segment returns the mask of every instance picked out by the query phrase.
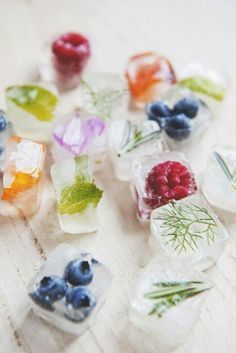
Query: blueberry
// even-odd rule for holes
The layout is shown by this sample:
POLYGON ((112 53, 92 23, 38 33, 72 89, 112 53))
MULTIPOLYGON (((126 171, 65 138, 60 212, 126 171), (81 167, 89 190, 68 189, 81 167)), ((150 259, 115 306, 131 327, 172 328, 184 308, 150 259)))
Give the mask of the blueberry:
POLYGON ((66 301, 67 305, 71 305, 74 309, 88 309, 89 311, 93 308, 95 304, 95 300, 90 290, 86 287, 78 286, 79 287, 74 287, 69 290, 66 296, 66 301))
POLYGON ((53 311, 55 310, 53 306, 51 301, 50 301, 49 297, 45 296, 47 297, 42 296, 38 291, 37 289, 35 292, 29 294, 33 301, 38 305, 44 309, 49 311, 53 311))
POLYGON ((64 297, 67 291, 68 287, 67 283, 66 282, 63 278, 56 276, 52 276, 48 277, 44 277, 40 282, 40 284, 37 290, 40 296, 44 297, 44 298, 48 297, 51 302, 57 301, 64 297))
POLYGON ((189 118, 184 114, 181 114, 174 116, 171 118, 167 118, 164 127, 164 129, 166 133, 169 137, 174 139, 178 141, 181 141, 185 139, 190 136, 191 130, 191 126, 189 122, 189 118))
POLYGON ((93 275, 92 269, 89 262, 85 260, 77 260, 70 262, 67 266, 65 272, 65 279, 71 284, 76 286, 79 285, 86 285, 90 283, 92 281, 93 275))
POLYGON ((199 108, 199 104, 200 105, 198 100, 192 97, 187 97, 180 100, 174 105, 173 110, 173 114, 177 115, 178 114, 184 114, 191 119, 196 117, 199 108))
POLYGON ((164 102, 160 101, 159 102, 151 103, 146 106, 146 114, 148 115, 148 119, 156 121, 160 126, 161 127, 163 127, 164 122, 165 118, 171 116, 171 111, 170 109, 164 102))
POLYGON ((4 131, 6 128, 7 124, 6 120, 6 116, 4 112, 5 111, 0 110, 0 132, 4 131))

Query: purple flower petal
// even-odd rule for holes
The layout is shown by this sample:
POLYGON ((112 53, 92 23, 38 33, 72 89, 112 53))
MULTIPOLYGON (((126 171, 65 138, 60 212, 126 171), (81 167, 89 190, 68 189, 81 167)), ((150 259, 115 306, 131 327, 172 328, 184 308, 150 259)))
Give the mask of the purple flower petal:
POLYGON ((80 155, 85 150, 88 145, 92 143, 94 139, 101 135, 105 129, 105 123, 98 118, 94 117, 83 119, 82 120, 77 113, 69 122, 60 125, 55 128, 53 135, 56 141, 63 147, 71 152, 75 155, 80 155))

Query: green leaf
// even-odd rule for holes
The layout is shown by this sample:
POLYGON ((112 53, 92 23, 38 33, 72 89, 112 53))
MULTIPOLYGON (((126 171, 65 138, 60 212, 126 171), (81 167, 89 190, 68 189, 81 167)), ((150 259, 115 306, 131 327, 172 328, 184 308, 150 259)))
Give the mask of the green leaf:
POLYGON ((82 213, 90 204, 96 208, 102 196, 103 192, 102 190, 98 189, 94 183, 79 182, 77 181, 73 185, 65 187, 62 191, 61 196, 61 200, 58 206, 59 212, 62 214, 67 214, 82 213))
POLYGON ((223 87, 209 79, 199 76, 195 76, 197 77, 191 77, 184 79, 179 82, 179 86, 186 87, 193 91, 207 95, 219 101, 223 100, 225 95, 225 91, 223 87))
POLYGON ((52 120, 54 116, 54 110, 56 105, 58 101, 57 97, 50 91, 44 88, 39 86, 29 85, 24 85, 22 86, 14 86, 7 88, 7 98, 13 101, 17 106, 31 114, 35 116, 35 118, 41 121, 47 122, 52 120))

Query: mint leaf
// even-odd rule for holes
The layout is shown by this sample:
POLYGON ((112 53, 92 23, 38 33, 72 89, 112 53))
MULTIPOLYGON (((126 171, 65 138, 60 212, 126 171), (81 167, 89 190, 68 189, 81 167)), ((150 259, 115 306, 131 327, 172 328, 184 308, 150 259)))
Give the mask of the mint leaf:
POLYGON ((195 76, 197 77, 191 77, 184 79, 179 82, 179 86, 186 87, 193 91, 207 95, 219 101, 223 100, 225 93, 225 92, 224 88, 220 85, 207 78, 199 76, 195 76))
POLYGON ((102 196, 103 191, 97 188, 95 184, 91 182, 90 183, 82 182, 77 182, 70 186, 65 187, 62 191, 61 196, 61 200, 58 206, 58 209, 61 214, 67 214, 82 213, 90 204, 96 208, 102 196))
POLYGON ((58 100, 56 96, 50 91, 44 88, 39 86, 29 85, 25 85, 21 86, 14 86, 7 88, 7 98, 13 101, 17 106, 31 114, 35 116, 35 118, 41 121, 47 122, 52 120, 54 116, 54 110, 58 100))

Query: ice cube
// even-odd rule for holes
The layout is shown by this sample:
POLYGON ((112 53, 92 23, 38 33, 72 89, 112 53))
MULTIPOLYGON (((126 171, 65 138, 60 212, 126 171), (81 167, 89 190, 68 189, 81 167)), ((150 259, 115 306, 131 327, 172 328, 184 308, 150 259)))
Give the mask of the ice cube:
POLYGON ((97 214, 97 207, 102 196, 102 191, 96 187, 93 181, 90 167, 89 156, 84 155, 53 164, 51 168, 51 174, 54 187, 56 194, 58 214, 60 225, 62 230, 68 233, 87 233, 96 231, 98 227, 97 214))
POLYGON ((95 259, 92 255, 82 251, 75 247, 70 246, 66 244, 61 244, 52 253, 38 271, 28 287, 28 291, 34 312, 53 325, 68 333, 80 336, 83 332, 89 328, 94 319, 106 300, 107 293, 111 284, 111 275, 107 267, 95 259))
POLYGON ((108 121, 115 119, 119 119, 127 116, 128 105, 129 97, 127 86, 125 80, 120 76, 116 74, 108 73, 95 73, 93 74, 85 75, 82 80, 80 86, 79 105, 80 109, 101 119, 108 121))
POLYGON ((111 124, 108 130, 109 142, 111 149, 111 157, 117 177, 121 180, 128 181, 131 175, 131 170, 132 160, 140 156, 153 155, 163 152, 166 147, 161 136, 161 131, 157 123, 153 121, 132 122, 129 120, 117 120, 111 124))
POLYGON ((151 229, 152 235, 150 244, 168 257, 178 260, 184 259, 189 266, 193 264, 200 269, 205 269, 213 265, 224 250, 228 236, 226 229, 212 210, 205 199, 202 195, 193 195, 178 201, 174 201, 163 207, 153 210, 151 217, 151 229))
POLYGON ((180 152, 162 152, 164 153, 154 156, 150 156, 138 158, 132 162, 132 184, 131 189, 133 193, 133 196, 137 206, 137 211, 138 217, 142 220, 149 220, 152 210, 158 207, 160 207, 176 199, 180 199, 188 196, 196 191, 196 183, 194 177, 187 160, 184 154, 180 152))
POLYGON ((144 104, 155 100, 159 97, 166 93, 172 84, 176 83, 176 76, 174 71, 170 63, 166 58, 159 55, 153 52, 147 52, 143 53, 137 54, 130 58, 126 70, 126 76, 128 83, 130 92, 133 99, 137 106, 143 107, 144 104))
POLYGON ((87 63, 90 56, 90 44, 88 39, 79 33, 65 33, 63 34, 55 35, 45 44, 40 59, 39 70, 42 81, 51 82, 55 83, 61 91, 66 91, 75 88, 80 83, 81 75, 87 63))
POLYGON ((163 129, 164 135, 167 143, 170 148, 175 150, 188 148, 189 145, 197 143, 206 129, 212 117, 212 112, 203 101, 199 100, 193 92, 186 88, 181 88, 174 86, 174 88, 170 89, 165 97, 165 101, 160 101, 160 104, 165 104, 170 112, 170 116, 161 117, 152 113, 158 103, 158 102, 149 104, 146 109, 149 119, 158 121, 158 122, 163 129))
POLYGON ((55 111, 58 99, 55 88, 51 85, 47 84, 43 84, 31 83, 32 84, 10 86, 6 90, 7 116, 12 123, 16 132, 16 134, 22 137, 31 139, 42 142, 49 142, 51 139, 51 134, 52 122, 55 116, 55 111))
POLYGON ((25 216, 29 216, 36 212, 40 205, 42 191, 41 188, 41 184, 46 149, 44 145, 33 141, 16 136, 11 136, 8 141, 6 151, 6 156, 3 179, 3 187, 2 200, 11 202, 13 205, 22 210, 25 216))
POLYGON ((203 185, 202 186, 203 192, 209 203, 215 206, 230 212, 236 212, 236 148, 231 147, 222 145, 214 147, 209 156, 207 165, 206 169, 204 173, 203 185))
POLYGON ((152 344, 157 349, 148 352, 159 352, 164 353, 176 348, 184 343, 188 338, 200 314, 205 299, 212 285, 204 274, 190 268, 182 263, 176 263, 168 259, 161 258, 154 258, 149 265, 143 270, 141 274, 131 302, 130 317, 132 323, 140 329, 145 341, 152 344))
POLYGON ((0 172, 4 172, 5 154, 7 142, 10 136, 13 135, 13 128, 12 124, 8 121, 6 114, 3 110, 0 110, 0 172))
POLYGON ((105 122, 100 119, 93 116, 83 116, 81 117, 77 110, 65 117, 63 122, 55 127, 53 131, 53 135, 54 139, 53 143, 52 150, 53 157, 55 161, 61 161, 65 159, 70 158, 84 154, 90 155, 92 157, 98 159, 102 158, 107 147, 106 130, 106 126, 105 122))

